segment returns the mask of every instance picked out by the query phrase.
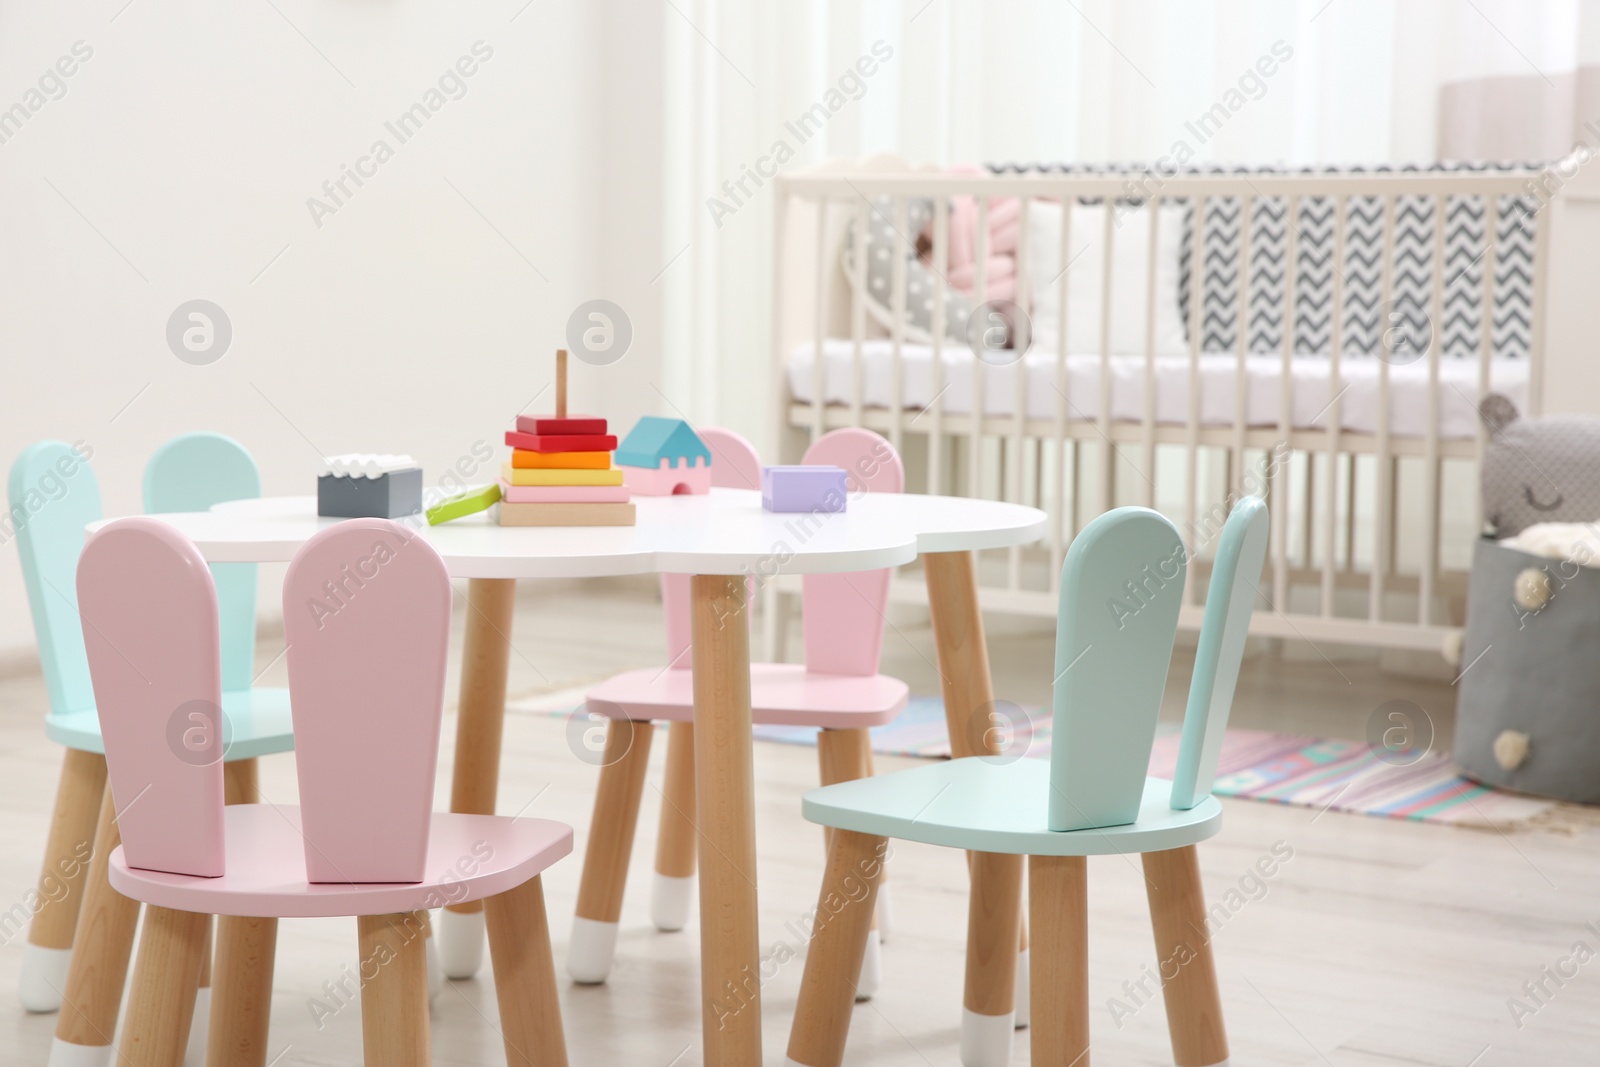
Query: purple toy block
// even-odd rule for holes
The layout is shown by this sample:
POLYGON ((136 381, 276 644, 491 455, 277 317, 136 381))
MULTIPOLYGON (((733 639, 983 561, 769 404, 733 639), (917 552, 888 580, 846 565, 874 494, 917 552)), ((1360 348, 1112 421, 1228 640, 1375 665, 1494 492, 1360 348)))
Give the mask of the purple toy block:
POLYGON ((823 465, 763 466, 761 483, 763 508, 772 512, 838 513, 846 511, 848 497, 846 472, 842 467, 823 465))

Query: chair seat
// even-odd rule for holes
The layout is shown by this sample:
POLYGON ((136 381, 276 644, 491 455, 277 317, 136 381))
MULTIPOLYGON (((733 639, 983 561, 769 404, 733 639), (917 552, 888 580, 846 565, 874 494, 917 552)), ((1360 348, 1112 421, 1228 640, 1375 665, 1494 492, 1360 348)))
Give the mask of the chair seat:
POLYGON ((572 830, 563 823, 543 819, 433 812, 424 880, 416 883, 307 883, 299 807, 258 804, 225 807, 225 874, 214 879, 128 868, 121 846, 111 855, 108 878, 113 888, 132 899, 171 909, 224 915, 270 917, 327 917, 397 913, 490 897, 525 883, 571 851, 572 830))
MULTIPOLYGON (((223 693, 222 704, 226 723, 224 731, 227 744, 224 760, 230 761, 287 752, 294 749, 289 693, 287 688, 253 688, 223 693)), ((97 710, 91 707, 64 714, 51 713, 46 720, 46 733, 52 740, 77 750, 103 754, 104 750, 97 710)))
MULTIPOLYGON (((908 703, 908 686, 902 680, 880 674, 868 676, 833 675, 807 671, 802 664, 756 663, 751 666, 752 717, 755 724, 847 729, 871 727, 892 721, 908 703)), ((689 669, 646 668, 616 675, 586 693, 589 712, 607 717, 640 720, 693 721, 693 672, 689 669)))
POLYGON ((969 757, 832 785, 806 793, 801 810, 807 821, 850 831, 982 852, 1053 856, 1077 856, 1155 852, 1194 844, 1217 834, 1221 823, 1221 804, 1211 795, 1190 811, 1170 809, 1171 781, 1147 776, 1137 821, 1123 826, 1063 832, 1051 831, 1046 824, 1050 783, 1050 760, 1025 758, 1002 764, 993 757, 969 757))

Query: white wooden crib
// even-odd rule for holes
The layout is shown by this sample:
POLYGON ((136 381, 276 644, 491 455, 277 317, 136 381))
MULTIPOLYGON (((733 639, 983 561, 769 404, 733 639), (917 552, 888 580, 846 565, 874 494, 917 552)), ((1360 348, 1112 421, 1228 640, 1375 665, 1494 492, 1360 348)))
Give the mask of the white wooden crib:
MULTIPOLYGON (((907 459, 908 490, 1022 501, 1044 508, 1053 520, 1044 544, 995 554, 980 566, 986 608, 1054 617, 1062 554, 1081 524, 1109 507, 1133 502, 1158 508, 1178 522, 1194 555, 1182 624, 1198 629, 1210 542, 1237 495, 1264 491, 1272 507, 1272 539, 1252 628, 1263 635, 1410 649, 1443 649, 1458 634, 1471 544, 1482 527, 1476 472, 1486 437, 1475 404, 1491 390, 1512 394, 1525 412, 1600 410, 1600 381, 1585 350, 1596 333, 1594 248, 1600 235, 1600 200, 1575 162, 1542 169, 1336 173, 1055 173, 1025 170, 958 176, 880 158, 778 176, 775 187, 772 383, 782 462, 795 462, 808 441, 836 426, 865 426, 886 434, 907 459), (1074 211, 1061 211, 1059 302, 1065 319, 1053 348, 978 360, 967 343, 945 336, 951 197, 977 197, 976 292, 986 293, 986 211, 999 197, 1018 197, 1023 233, 1039 205, 1130 197, 1142 201, 1149 247, 1139 292, 1118 292, 1112 257, 1123 213, 1102 211, 1096 254, 1072 260, 1074 211), (1357 272, 1367 300, 1389 313, 1399 286, 1422 287, 1430 343, 1410 361, 1376 357, 1387 322, 1355 324, 1348 307, 1357 272), (1157 354, 1157 302, 1175 295, 1158 282, 1160 232, 1180 202, 1207 225, 1189 229, 1179 257, 1186 354, 1157 354), (931 198, 931 327, 924 337, 907 325, 904 248, 916 239, 905 221, 916 198, 931 198), (1316 203, 1331 231, 1331 308, 1300 296, 1305 207, 1316 203), (1482 231, 1474 247, 1446 247, 1446 225, 1434 225, 1409 265, 1395 243, 1417 240, 1417 207, 1442 221, 1460 203, 1477 204, 1482 231), (1069 285, 1074 271, 1100 271, 1097 347, 1072 351, 1069 285), (1275 214, 1288 252, 1266 316, 1257 243, 1275 214), (883 223, 893 235, 891 292, 869 298, 867 256, 885 251, 859 235, 883 223), (1132 298, 1147 325, 1142 352, 1111 352, 1112 321, 1132 298), (1207 287, 1207 257, 1225 265, 1230 254, 1238 267, 1224 307, 1207 287), (1240 209, 1231 252, 1208 229, 1219 204, 1240 209), (1325 342, 1307 351, 1301 321, 1320 314, 1325 342), (1282 319, 1272 351, 1262 351, 1262 319, 1282 319), (1356 218, 1365 219, 1366 255, 1347 239, 1356 218), (1503 281, 1520 290, 1514 309, 1503 281), (1461 285, 1477 278, 1469 301, 1461 285)), ((899 575, 895 599, 921 601, 925 587, 917 575, 899 575)), ((1028 240, 1016 252, 1017 293, 1031 290, 1028 240)))

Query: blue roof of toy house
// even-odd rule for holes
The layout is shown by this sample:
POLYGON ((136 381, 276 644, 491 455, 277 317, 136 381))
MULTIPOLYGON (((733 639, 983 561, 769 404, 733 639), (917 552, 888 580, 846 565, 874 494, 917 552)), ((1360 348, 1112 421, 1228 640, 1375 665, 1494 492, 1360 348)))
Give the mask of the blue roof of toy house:
POLYGON ((712 459, 710 451, 686 421, 678 419, 645 415, 631 430, 615 452, 615 462, 620 465, 657 469, 662 459, 669 460, 671 466, 693 466, 695 458, 702 458, 709 467, 712 459))

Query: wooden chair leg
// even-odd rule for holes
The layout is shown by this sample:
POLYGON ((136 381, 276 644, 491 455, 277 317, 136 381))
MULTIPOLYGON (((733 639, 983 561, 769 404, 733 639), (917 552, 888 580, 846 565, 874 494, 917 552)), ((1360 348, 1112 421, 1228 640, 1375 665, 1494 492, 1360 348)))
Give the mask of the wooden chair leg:
POLYGON ((855 995, 855 978, 860 973, 867 946, 887 842, 885 838, 836 829, 832 835, 826 870, 821 889, 787 1053, 789 1063, 801 1067, 838 1067, 842 1062, 855 995))
MULTIPOLYGON (((493 815, 497 794, 516 582, 511 579, 470 579, 468 588, 465 633, 450 811, 493 815)), ((481 965, 483 942, 482 902, 475 901, 449 905, 441 912, 438 950, 445 975, 454 980, 474 977, 481 965)))
POLYGON ((278 921, 274 918, 220 916, 216 925, 215 986, 212 996, 207 1061, 212 1067, 265 1067, 268 1061, 268 1029, 278 921))
POLYGON ((147 911, 129 1002, 129 1013, 120 1048, 121 1058, 133 1067, 173 1067, 183 1061, 191 1026, 198 980, 206 946, 211 916, 151 906, 147 911))
MULTIPOLYGON (((29 1012, 53 1012, 59 1008, 70 965, 72 946, 82 900, 82 890, 91 862, 99 811, 107 775, 105 759, 101 754, 66 749, 30 925, 18 985, 19 1000, 29 1012)), ((7 938, 15 935, 15 929, 6 929, 7 938)))
MULTIPOLYGON (((994 708, 994 694, 978 592, 975 554, 968 552, 928 553, 922 557, 941 680, 941 688, 952 755, 957 758, 998 751, 998 737, 983 718, 994 708)), ((1019 987, 1014 974, 1011 1010, 1014 1024, 1026 1026, 1028 1018, 1026 985, 1019 987)), ((1018 954, 1013 971, 1026 972, 1027 935, 1025 922, 1018 926, 1018 954)), ((986 999, 987 994, 968 988, 966 999, 986 999)))
POLYGON ((653 724, 613 718, 608 724, 600 779, 596 794, 567 961, 567 972, 576 982, 587 984, 604 982, 609 974, 648 760, 653 724))
MULTIPOLYGON (((823 786, 870 776, 872 767, 869 730, 865 729, 823 729, 818 734, 818 752, 820 781, 823 786)), ((882 981, 882 955, 877 910, 875 906, 861 971, 855 986, 857 1000, 869 1000, 877 993, 882 981)), ((833 830, 825 827, 825 844, 831 845, 833 830)), ((881 900, 883 874, 880 870, 878 887, 876 900, 881 900)))
POLYGON ((541 881, 537 876, 521 886, 485 900, 486 922, 508 1067, 566 1067, 568 1061, 541 881))
POLYGON ((83 888, 83 902, 77 925, 72 958, 56 1028, 50 1061, 74 1065, 106 1062, 116 1031, 141 905, 111 889, 108 878, 109 855, 121 843, 110 786, 104 788, 91 866, 83 888))
POLYGON ((1227 1062, 1229 1054, 1214 963, 1209 938, 1196 847, 1187 847, 1143 854, 1143 866, 1174 1059, 1178 1067, 1210 1067, 1227 1062))
POLYGON ((191 1022, 184 1059, 184 1067, 206 1067, 209 1029, 212 1006, 213 957, 215 952, 213 916, 206 915, 204 941, 194 1007, 191 1014, 191 1022))
POLYGON ((358 917, 362 987, 361 992, 364 1062, 371 1067, 427 1067, 432 1063, 424 939, 412 912, 358 917))
POLYGON ((694 883, 698 846, 695 818, 696 810, 693 723, 673 722, 668 731, 666 767, 663 787, 652 901, 652 917, 657 929, 670 932, 684 929, 694 902, 694 883))
POLYGON ((1037 1067, 1089 1067, 1088 927, 1086 861, 1083 857, 1029 857, 1029 904, 1035 950, 1031 955, 1031 985, 1042 1005, 1041 1014, 1031 1027, 1031 1063, 1037 1067))
POLYGON ((971 880, 966 957, 966 974, 961 1043, 962 1062, 968 1067, 1004 1067, 1009 1062, 1014 1026, 1017 946, 1021 921, 1022 855, 971 853, 971 880))

